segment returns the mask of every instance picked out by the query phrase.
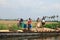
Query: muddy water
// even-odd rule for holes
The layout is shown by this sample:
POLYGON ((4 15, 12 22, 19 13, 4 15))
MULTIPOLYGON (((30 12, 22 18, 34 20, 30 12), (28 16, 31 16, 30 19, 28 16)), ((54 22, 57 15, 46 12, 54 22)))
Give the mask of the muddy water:
POLYGON ((29 38, 25 38, 17 37, 9 37, 5 38, 7 37, 3 38, 5 37, 0 37, 0 40, 60 40, 60 36, 56 36, 52 37, 44 37, 36 38, 32 38, 32 37, 28 39, 29 38))

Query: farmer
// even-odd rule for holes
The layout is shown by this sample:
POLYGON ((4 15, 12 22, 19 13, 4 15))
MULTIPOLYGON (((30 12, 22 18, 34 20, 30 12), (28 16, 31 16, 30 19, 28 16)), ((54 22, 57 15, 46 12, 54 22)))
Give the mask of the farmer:
POLYGON ((45 18, 47 18, 43 16, 42 21, 42 26, 45 25, 45 18))
POLYGON ((40 19, 39 20, 39 16, 36 21, 36 27, 38 28, 42 26, 42 23, 40 19))
POLYGON ((28 29, 29 31, 32 27, 32 22, 31 18, 29 18, 28 23, 28 29))
POLYGON ((23 28, 24 26, 24 22, 22 18, 19 20, 19 26, 23 28))

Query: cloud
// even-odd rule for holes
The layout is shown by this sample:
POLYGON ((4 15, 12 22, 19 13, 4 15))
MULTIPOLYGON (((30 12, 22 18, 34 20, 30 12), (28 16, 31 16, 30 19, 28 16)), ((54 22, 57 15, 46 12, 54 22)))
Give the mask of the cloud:
POLYGON ((0 0, 0 7, 4 7, 3 8, 7 7, 8 3, 8 0, 0 0))
POLYGON ((13 8, 20 8, 18 7, 29 8, 27 7, 31 8, 33 8, 36 7, 34 8, 38 7, 38 6, 43 4, 43 1, 35 0, 0 0, 0 6, 13 8))
POLYGON ((21 7, 26 8, 39 8, 43 9, 52 8, 60 8, 60 3, 52 3, 52 4, 49 2, 42 0, 44 1, 38 0, 0 0, 0 6, 4 6, 13 8, 17 8, 21 7))
POLYGON ((52 8, 59 9, 60 9, 60 3, 56 3, 52 5, 52 8))
POLYGON ((45 5, 44 3, 41 7, 40 5, 40 9, 43 11, 48 11, 46 12, 51 11, 60 11, 60 3, 55 3, 49 4, 49 5, 45 3, 45 5))
POLYGON ((28 9, 31 13, 31 11, 34 12, 35 11, 41 13, 39 12, 43 13, 41 12, 47 12, 52 10, 53 11, 59 9, 60 11, 60 3, 53 3, 51 4, 50 2, 42 0, 0 0, 0 7, 8 8, 15 9, 21 9, 23 11, 24 10, 28 11, 28 9))
POLYGON ((0 5, 4 5, 7 4, 7 0, 0 0, 0 5))

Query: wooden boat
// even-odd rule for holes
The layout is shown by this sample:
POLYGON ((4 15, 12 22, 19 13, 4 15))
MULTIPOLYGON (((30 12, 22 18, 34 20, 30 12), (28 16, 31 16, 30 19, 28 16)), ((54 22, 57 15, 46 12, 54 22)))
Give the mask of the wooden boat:
POLYGON ((33 32, 29 31, 25 32, 19 32, 19 29, 17 33, 17 31, 12 31, 6 30, 6 32, 4 32, 0 30, 0 37, 14 37, 27 38, 34 38, 45 37, 58 36, 60 35, 60 31, 51 31, 47 32, 49 31, 39 32, 33 32))

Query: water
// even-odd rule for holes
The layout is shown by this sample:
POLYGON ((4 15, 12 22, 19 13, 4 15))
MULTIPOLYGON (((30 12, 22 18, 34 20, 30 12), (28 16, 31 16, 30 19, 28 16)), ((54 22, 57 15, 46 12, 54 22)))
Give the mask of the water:
POLYGON ((46 37, 34 38, 35 39, 31 38, 27 39, 27 38, 15 37, 11 37, 3 38, 5 37, 0 37, 0 40, 60 40, 60 36, 56 36, 54 37, 46 37))

